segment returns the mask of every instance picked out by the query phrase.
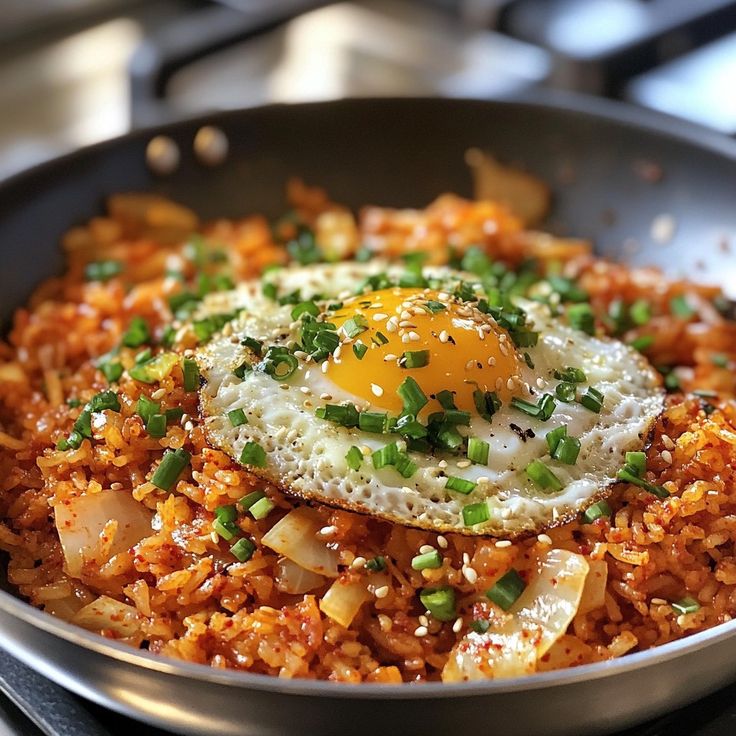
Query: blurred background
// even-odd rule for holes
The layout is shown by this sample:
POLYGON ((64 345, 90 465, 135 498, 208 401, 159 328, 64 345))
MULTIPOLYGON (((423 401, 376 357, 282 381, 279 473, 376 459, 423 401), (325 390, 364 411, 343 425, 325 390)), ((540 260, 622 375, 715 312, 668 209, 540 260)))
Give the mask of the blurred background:
POLYGON ((372 95, 438 95, 481 98, 500 97, 544 86, 627 100, 736 136, 736 0, 349 0, 335 3, 289 0, 0 0, 0 178, 61 152, 125 132, 132 126, 150 125, 192 113, 278 101, 298 101, 372 95))

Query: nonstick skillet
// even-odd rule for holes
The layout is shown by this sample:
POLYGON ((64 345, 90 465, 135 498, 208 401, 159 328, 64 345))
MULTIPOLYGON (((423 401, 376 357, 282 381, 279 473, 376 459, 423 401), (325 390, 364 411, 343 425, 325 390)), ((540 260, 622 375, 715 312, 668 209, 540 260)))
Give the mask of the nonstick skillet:
MULTIPOLYGON (((220 113, 128 135, 78 152, 31 170, 0 185, 0 315, 6 321, 40 281, 63 268, 58 240, 66 229, 99 213, 105 196, 118 191, 156 191, 185 203, 206 218, 239 216, 258 211, 275 216, 283 210, 283 186, 291 174, 325 187, 338 200, 355 207, 365 204, 423 206, 445 190, 471 195, 471 179, 463 157, 469 147, 483 148, 504 161, 521 165, 549 182, 555 194, 549 230, 594 238, 600 253, 723 284, 733 297, 736 281, 736 256, 728 251, 727 238, 736 234, 736 144, 701 129, 609 103, 546 98, 500 102, 420 99, 351 100, 220 113), (218 126, 229 140, 229 156, 217 167, 204 167, 192 152, 193 137, 204 124, 218 126), (167 177, 156 177, 146 165, 145 146, 157 133, 171 137, 181 149, 181 165, 167 177), (661 220, 666 217, 668 238, 659 235, 661 220)), ((736 621, 661 647, 608 662, 514 680, 449 685, 355 686, 313 681, 289 681, 162 659, 121 646, 59 621, 0 590, 0 645, 56 682, 117 711, 182 733, 267 735, 288 734, 415 735, 490 732, 511 736, 606 733, 679 707, 736 678, 736 621)))

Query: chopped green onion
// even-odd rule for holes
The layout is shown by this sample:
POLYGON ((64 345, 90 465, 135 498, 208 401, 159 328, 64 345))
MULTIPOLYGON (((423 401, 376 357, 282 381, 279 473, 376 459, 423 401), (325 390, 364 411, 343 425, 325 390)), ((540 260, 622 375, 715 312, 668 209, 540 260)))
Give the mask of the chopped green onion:
POLYGON ((440 302, 432 300, 428 300, 422 305, 426 310, 432 313, 436 313, 441 312, 446 310, 446 306, 440 302))
POLYGON ((92 438, 91 419, 91 410, 86 409, 80 413, 73 425, 73 431, 86 438, 92 438))
POLYGON ((271 511, 275 508, 275 503, 266 497, 264 497, 252 504, 248 510, 254 519, 259 520, 266 518, 271 511))
POLYGON ((455 491, 466 495, 471 493, 476 487, 478 483, 455 476, 449 476, 446 481, 445 488, 449 490, 455 491))
POLYGON ((142 394, 139 398, 137 404, 137 413, 143 420, 146 425, 152 416, 160 413, 160 403, 154 401, 142 394))
POLYGON ((262 294, 267 298, 274 300, 276 300, 277 296, 277 287, 274 283, 268 282, 264 282, 262 285, 262 294))
POLYGON ((490 512, 487 503, 485 501, 464 506, 462 512, 465 526, 474 526, 478 524, 486 522, 490 519, 490 512))
POLYGON ((566 403, 571 403, 575 401, 577 393, 577 389, 575 383, 561 382, 555 387, 555 394, 558 399, 566 403))
POLYGON ((146 424, 146 430, 150 436, 158 438, 166 436, 167 424, 167 417, 163 414, 152 414, 146 424))
POLYGON ((390 443, 382 448, 373 452, 372 457, 373 465, 376 470, 381 469, 386 466, 394 466, 399 458, 399 452, 396 443, 390 443))
POLYGON ((238 366, 233 370, 233 375, 242 380, 244 379, 246 373, 251 372, 252 368, 251 364, 247 361, 244 361, 238 366))
POLYGON ((529 478, 543 490, 559 491, 563 488, 562 484, 552 471, 539 459, 534 459, 526 468, 526 472, 529 478))
POLYGON ((467 458, 473 463, 484 465, 488 464, 490 446, 488 442, 472 436, 468 441, 467 458))
POLYGON ((172 451, 170 450, 165 453, 151 480, 152 484, 164 491, 168 491, 175 483, 184 469, 189 463, 191 458, 190 454, 181 448, 172 451))
POLYGON ((69 407, 71 408, 75 408, 80 407, 82 403, 80 399, 78 398, 69 398, 66 402, 69 407))
POLYGON ((535 365, 529 353, 524 351, 523 356, 526 364, 530 369, 534 369, 535 365))
POLYGON ((589 304, 575 304, 568 307, 567 312, 568 321, 573 328, 580 330, 590 335, 595 335, 595 319, 592 309, 589 304))
POLYGON ((316 416, 322 419, 350 428, 358 426, 359 420, 359 413, 356 407, 352 404, 340 405, 327 404, 322 407, 318 407, 315 411, 316 416))
POLYGON ((673 371, 669 371, 664 377, 664 385, 667 391, 674 392, 680 390, 681 386, 680 381, 678 375, 673 371))
POLYGON ((422 408, 428 403, 427 397, 414 379, 410 376, 407 376, 398 387, 396 392, 402 400, 404 405, 404 412, 407 413, 417 415, 422 408))
POLYGON ((89 411, 96 412, 106 410, 111 410, 117 412, 121 410, 120 402, 116 393, 112 389, 95 394, 88 404, 89 411))
POLYGON ((184 390, 187 392, 195 392, 199 387, 199 371, 198 366, 195 360, 187 358, 184 358, 182 362, 183 380, 184 390))
POLYGON ((312 301, 304 301, 297 304, 291 311, 291 317, 293 321, 298 320, 302 315, 307 314, 314 317, 318 316, 320 311, 316 303, 312 301))
POLYGON ((215 515, 217 519, 224 523, 231 523, 236 521, 238 516, 237 507, 233 504, 232 504, 218 506, 214 511, 215 515))
POLYGON ((298 367, 298 359, 285 348, 273 346, 268 348, 263 361, 262 366, 263 371, 277 381, 282 381, 292 376, 298 367))
POLYGON ((632 304, 629 310, 629 312, 631 319, 635 325, 640 326, 646 325, 651 319, 652 315, 651 305, 645 299, 639 299, 632 304))
POLYGON ((496 393, 489 391, 482 391, 478 389, 473 392, 474 404, 480 416, 490 422, 492 417, 501 406, 501 402, 496 393))
POLYGON ((437 393, 435 397, 436 399, 445 410, 456 410, 457 408, 455 404, 454 397, 454 393, 448 390, 442 390, 437 393))
POLYGON ((588 380, 585 372, 581 369, 573 367, 566 367, 560 371, 556 370, 554 372, 554 377, 559 380, 571 383, 584 383, 588 380))
POLYGON ((362 360, 368 349, 366 345, 362 343, 358 342, 358 343, 353 344, 352 348, 355 355, 359 360, 362 360))
POLYGON ((121 273, 123 269, 122 262, 114 260, 91 262, 85 265, 84 276, 86 281, 106 281, 121 273))
POLYGON ((229 548, 232 555, 241 562, 246 562, 251 559, 256 549, 256 545, 251 540, 246 537, 242 537, 229 548))
POLYGON ((627 465, 631 466, 635 475, 642 478, 646 472, 646 454, 641 451, 631 451, 626 453, 625 460, 627 465))
POLYGON ((486 633, 490 627, 490 622, 486 619, 476 619, 470 622, 469 627, 471 630, 477 633, 482 634, 486 633))
POLYGON ((240 408, 231 410, 226 414, 230 422, 233 427, 237 427, 248 423, 246 415, 242 408, 240 408))
POLYGON ((582 516, 582 522, 586 524, 591 524, 600 518, 609 518, 612 514, 612 510, 609 504, 604 499, 593 504, 586 509, 582 516))
POLYGON ((372 572, 378 572, 382 571, 386 569, 386 564, 385 557, 379 555, 367 561, 365 565, 366 569, 372 572))
POLYGON ((177 422, 181 419, 184 414, 183 408, 179 407, 171 407, 173 408, 166 409, 164 413, 168 422, 177 422))
POLYGON ((430 355, 429 350, 420 350, 418 351, 406 351, 402 354, 400 362, 401 367, 409 369, 424 367, 429 365, 429 357, 430 355))
POLYGON ((679 295, 672 298, 670 302, 670 308, 672 313, 677 316, 684 319, 689 319, 695 315, 696 311, 690 304, 686 296, 684 295, 679 295))
POLYGON ((412 477, 418 469, 417 464, 413 462, 407 454, 401 451, 394 465, 394 466, 397 471, 402 477, 407 479, 412 477))
POLYGON ((239 457, 240 464, 263 468, 266 467, 267 463, 265 450, 257 443, 249 440, 244 446, 239 457))
POLYGON ((360 468, 363 460, 363 455, 360 449, 355 446, 351 446, 346 455, 345 458, 349 468, 356 471, 360 468))
POLYGON ((150 384, 162 381, 179 361, 178 355, 172 352, 164 352, 152 358, 144 359, 129 369, 129 375, 135 380, 143 383, 150 384))
POLYGON ((413 439, 419 439, 427 436, 428 432, 427 428, 419 422, 416 419, 413 414, 406 414, 399 418, 393 428, 397 432, 403 436, 413 439))
POLYGON ((647 491, 660 498, 667 498, 671 494, 662 486, 653 484, 639 477, 636 473, 636 469, 630 465, 625 465, 622 469, 618 471, 617 478, 622 481, 627 482, 642 488, 647 491))
POLYGON ((119 381, 124 371, 122 363, 118 361, 110 361, 99 364, 99 368, 109 383, 113 383, 119 381))
POLYGON ((566 277, 555 275, 547 276, 547 280, 554 291, 558 293, 563 301, 580 302, 584 302, 588 300, 588 294, 571 279, 566 277))
POLYGON ((343 329, 346 335, 350 338, 354 338, 368 329, 368 322, 364 315, 356 314, 355 316, 347 320, 343 325, 343 329))
POLYGON ((654 342, 654 336, 650 335, 642 335, 632 340, 629 344, 632 348, 640 352, 644 351, 651 347, 654 342))
POLYGON ((600 413, 604 400, 604 395, 599 391, 593 387, 589 387, 579 400, 579 403, 591 411, 596 413, 600 413))
POLYGON ((711 362, 714 366, 722 368, 728 368, 730 361, 728 356, 724 354, 713 354, 711 357, 711 362))
POLYGON ((415 556, 411 561, 411 565, 412 569, 419 571, 426 569, 439 569, 442 565, 442 557, 437 550, 433 550, 429 552, 415 556))
POLYGON ((548 446, 550 455, 553 456, 559 444, 563 438, 567 436, 567 432, 568 430, 567 425, 563 425, 548 432, 545 438, 548 446))
POLYGON ((127 330, 122 337, 122 344, 128 347, 138 347, 149 341, 151 337, 147 323, 139 316, 134 316, 130 323, 127 330))
POLYGON ((152 352, 151 348, 147 348, 135 355, 134 361, 135 365, 141 365, 148 362, 152 359, 152 352))
POLYGON ((553 414, 556 407, 555 399, 549 394, 544 394, 537 404, 532 403, 514 396, 511 401, 511 406, 526 414, 531 417, 537 418, 543 421, 548 421, 553 414))
POLYGON ((517 571, 512 567, 508 572, 498 579, 494 585, 486 592, 486 596, 505 611, 509 610, 517 600, 526 588, 526 584, 517 571))
POLYGON ((700 603, 695 599, 689 596, 672 603, 672 608, 680 614, 687 614, 697 612, 701 607, 700 603))
POLYGON ((238 532, 238 526, 233 522, 225 522, 217 518, 211 523, 214 530, 223 540, 230 541, 235 538, 238 532))
POLYGON ((384 433, 386 429, 387 417, 387 413, 365 411, 360 413, 358 424, 359 429, 367 432, 376 433, 384 433))
POLYGON ((563 463, 570 465, 574 465, 577 461, 581 448, 580 440, 574 437, 568 436, 561 439, 552 455, 553 458, 563 463))
POLYGON ((433 618, 443 622, 452 621, 456 618, 455 593, 454 589, 448 586, 424 589, 419 593, 420 600, 425 609, 429 611, 433 618))
POLYGON ((292 259, 296 261, 301 265, 308 265, 317 263, 323 260, 323 255, 316 241, 314 233, 311 230, 304 228, 299 234, 296 239, 289 241, 286 246, 288 252, 292 259))
POLYGON ((238 504, 244 511, 248 510, 255 504, 266 497, 266 495, 262 490, 258 490, 250 493, 239 499, 238 504))
POLYGON ((379 330, 376 334, 376 338, 378 339, 379 343, 384 345, 388 343, 389 342, 388 338, 381 332, 379 330))
POLYGON ((258 358, 262 357, 263 347, 263 343, 260 341, 250 337, 246 337, 241 340, 240 344, 246 347, 254 353, 258 358))

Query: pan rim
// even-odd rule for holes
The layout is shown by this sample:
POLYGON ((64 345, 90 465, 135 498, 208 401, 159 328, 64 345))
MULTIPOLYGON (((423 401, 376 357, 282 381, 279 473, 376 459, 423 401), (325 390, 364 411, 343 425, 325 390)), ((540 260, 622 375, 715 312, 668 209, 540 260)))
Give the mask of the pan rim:
MULTIPOLYGON (((284 695, 366 700, 377 699, 405 700, 488 696, 566 686, 588 680, 612 677, 656 665, 717 644, 736 635, 736 619, 681 639, 617 659, 510 679, 447 684, 427 683, 411 687, 406 684, 389 685, 366 683, 356 686, 317 680, 285 680, 272 676, 236 670, 223 670, 140 651, 99 636, 47 614, 5 591, 0 590, 0 611, 40 630, 101 656, 165 675, 230 687, 272 692, 284 695)), ((644 132, 710 152, 736 163, 736 141, 696 124, 682 121, 661 113, 638 109, 627 104, 565 92, 535 91, 498 100, 418 97, 405 98, 391 97, 349 98, 341 100, 300 103, 279 103, 251 108, 211 112, 133 131, 77 150, 36 165, 0 181, 0 198, 16 188, 111 149, 125 141, 145 141, 156 135, 177 134, 202 125, 223 123, 282 109, 333 109, 345 106, 401 106, 429 104, 449 107, 522 108, 580 115, 589 119, 644 132)))

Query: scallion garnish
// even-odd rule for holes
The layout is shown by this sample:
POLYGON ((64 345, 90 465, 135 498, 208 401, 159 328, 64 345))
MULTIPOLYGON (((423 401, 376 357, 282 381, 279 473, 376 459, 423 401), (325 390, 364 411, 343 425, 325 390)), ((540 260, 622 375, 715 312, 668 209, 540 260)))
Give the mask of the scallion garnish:
POLYGON ((315 317, 319 314, 320 310, 316 303, 312 301, 304 301, 295 305, 291 312, 291 318, 295 321, 305 314, 315 317))
POLYGON ((488 462, 490 446, 488 442, 476 437, 471 437, 468 439, 467 458, 473 463, 486 465, 488 462))
POLYGON ((526 473, 531 480, 544 491, 550 490, 554 492, 562 489, 562 484, 554 473, 539 459, 534 459, 526 468, 526 473))
POLYGON ((419 412, 428 402, 427 397, 414 379, 408 375, 397 388, 396 392, 402 400, 404 405, 404 413, 412 414, 416 416, 419 412))
POLYGON ((455 491, 466 495, 471 493, 475 489, 477 485, 475 482, 454 476, 449 476, 446 481, 445 488, 449 490, 455 491))
POLYGON ((266 518, 271 511, 275 508, 275 503, 266 497, 263 497, 251 505, 248 510, 255 520, 261 520, 266 518))
POLYGON ((629 314, 633 323, 638 326, 642 326, 647 324, 651 320, 652 314, 651 306, 647 300, 639 299, 632 304, 629 309, 629 314))
POLYGON ((246 537, 242 537, 230 547, 230 551, 237 560, 241 562, 246 562, 251 559, 256 549, 256 545, 251 540, 246 537))
POLYGON ((667 498, 670 494, 664 487, 648 482, 642 477, 646 471, 646 455, 642 452, 627 452, 626 457, 626 463, 623 468, 618 471, 617 478, 622 481, 627 482, 642 488, 647 491, 660 498, 667 498))
POLYGON ((687 614, 697 612, 701 607, 700 603, 695 599, 689 596, 672 603, 672 608, 680 614, 687 614))
POLYGON ((236 367, 233 371, 233 375, 242 380, 243 380, 246 374, 252 370, 251 364, 247 361, 243 361, 241 364, 236 367))
POLYGON ((394 466, 399 457, 399 451, 396 443, 391 443, 373 452, 372 456, 373 466, 377 470, 387 466, 394 466))
POLYGON ((345 321, 343 325, 343 329, 346 335, 351 339, 356 337, 360 334, 368 329, 368 322, 364 315, 359 314, 355 314, 355 316, 345 321))
POLYGON ((355 405, 351 404, 339 405, 327 404, 322 407, 318 407, 315 411, 316 416, 339 425, 350 428, 358 426, 359 418, 359 413, 355 405))
POLYGON ((387 413, 363 411, 359 415, 358 428, 364 431, 374 433, 384 433, 386 429, 387 417, 387 413))
POLYGON ((368 349, 366 345, 360 342, 358 342, 352 345, 353 354, 354 353, 358 360, 362 360, 366 353, 368 349))
POLYGON ((673 314, 683 319, 690 319, 696 314, 696 310, 691 305, 685 295, 679 295, 670 299, 670 309, 673 314))
POLYGON ((231 541, 237 536, 238 528, 234 522, 225 522, 218 518, 216 518, 212 523, 212 527, 217 534, 225 541, 231 541))
POLYGON ((282 381, 289 378, 294 374, 298 367, 298 359, 284 347, 273 346, 268 348, 261 365, 263 371, 277 381, 282 381))
POLYGON ((430 613, 435 619, 445 622, 454 620, 457 615, 455 601, 455 593, 454 589, 448 586, 436 588, 427 588, 422 590, 419 595, 421 603, 430 613))
POLYGON ((420 350, 418 351, 405 351, 402 355, 399 363, 401 367, 409 369, 416 368, 420 368, 429 365, 430 355, 429 350, 420 350))
POLYGON ((563 425, 548 432, 545 438, 548 446, 550 455, 553 456, 559 444, 563 438, 567 436, 567 425, 563 425))
POLYGON ((553 414, 556 407, 555 399, 549 394, 544 394, 536 404, 516 397, 512 398, 510 405, 531 417, 546 421, 550 419, 553 414))
POLYGON ((165 414, 152 414, 146 424, 146 430, 151 437, 160 438, 166 436, 167 424, 167 419, 165 414))
POLYGON ((600 413, 604 402, 604 394, 592 387, 589 387, 579 400, 579 403, 589 410, 596 413, 600 413))
POLYGON ((198 366, 195 360, 188 358, 184 358, 182 362, 183 380, 183 384, 185 392, 195 392, 199 387, 199 371, 198 366))
POLYGON ((85 265, 84 276, 86 281, 106 281, 121 273, 123 269, 122 262, 114 260, 107 260, 103 261, 91 262, 85 265))
POLYGON ((446 306, 440 302, 432 300, 429 300, 421 305, 428 311, 432 313, 438 313, 446 310, 446 306))
POLYGON ((556 386, 555 390, 555 394, 558 399, 566 403, 571 403, 575 401, 577 393, 577 389, 576 384, 563 381, 556 386))
POLYGON ((432 551, 415 556, 411 561, 411 565, 412 569, 419 571, 426 569, 439 569, 442 565, 442 557, 437 550, 432 550, 432 551))
POLYGON ((155 413, 156 414, 160 413, 160 403, 152 400, 148 397, 142 394, 139 397, 137 404, 137 413, 143 420, 145 425, 155 413))
POLYGON ((265 450, 257 443, 249 440, 244 446, 239 457, 240 464, 249 465, 261 468, 266 467, 267 463, 265 450))
POLYGON ((492 417, 501 406, 501 402, 496 393, 489 391, 483 391, 476 389, 473 393, 474 404, 480 416, 490 422, 492 417))
POLYGON ((151 480, 152 484, 162 490, 167 491, 172 487, 177 480, 184 469, 189 463, 191 458, 190 454, 181 448, 174 450, 170 450, 165 453, 151 480))
POLYGON ((227 415, 228 419, 233 427, 237 427, 248 423, 247 418, 245 412, 242 408, 239 408, 228 411, 227 415))
POLYGON ((349 468, 356 471, 360 468, 363 460, 363 455, 360 449, 355 446, 351 446, 351 447, 346 454, 345 458, 349 468))
POLYGON ((248 511, 252 506, 262 499, 266 498, 266 494, 261 490, 257 490, 250 493, 244 496, 238 500, 238 504, 244 511, 248 511))
POLYGON ((367 561, 365 567, 368 570, 372 572, 380 572, 386 569, 386 564, 385 557, 379 555, 367 561))
POLYGON ((97 365, 109 383, 113 383, 118 381, 122 376, 124 369, 122 363, 119 361, 109 361, 97 365))
POLYGON ((588 303, 582 304, 573 304, 567 308, 567 314, 568 320, 571 326, 590 335, 595 335, 595 319, 592 309, 588 303))
POLYGON ((144 319, 139 316, 135 316, 129 324, 128 328, 122 337, 121 341, 123 345, 133 348, 137 347, 151 340, 151 336, 148 326, 144 319))
POLYGON ((584 383, 588 380, 585 372, 581 369, 573 367, 566 367, 561 370, 554 370, 553 376, 559 380, 571 383, 584 383))
POLYGON ((246 347, 254 353, 258 358, 262 357, 263 351, 263 343, 260 341, 250 337, 246 337, 241 340, 240 344, 246 347))
POLYGON ((499 606, 505 611, 509 610, 517 600, 526 588, 526 584, 517 571, 512 568, 500 578, 496 582, 485 594, 488 598, 499 606))
POLYGON ((581 443, 576 437, 566 436, 561 439, 556 448, 552 454, 553 458, 563 463, 570 465, 574 465, 577 461, 581 448, 581 443))
POLYGON ((463 519, 465 526, 474 526, 481 523, 487 522, 490 518, 490 513, 487 502, 481 502, 464 506, 462 510, 463 519))
POLYGON ((654 336, 650 335, 642 335, 632 340, 629 344, 632 348, 640 352, 644 351, 651 347, 654 342, 654 336))
POLYGON ((612 514, 612 510, 607 501, 602 500, 593 504, 586 509, 582 516, 582 522, 586 524, 590 524, 601 518, 609 518, 612 514))
POLYGON ((469 628, 473 631, 480 634, 484 634, 489 630, 490 626, 490 622, 486 619, 473 619, 469 624, 469 628))

